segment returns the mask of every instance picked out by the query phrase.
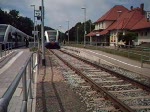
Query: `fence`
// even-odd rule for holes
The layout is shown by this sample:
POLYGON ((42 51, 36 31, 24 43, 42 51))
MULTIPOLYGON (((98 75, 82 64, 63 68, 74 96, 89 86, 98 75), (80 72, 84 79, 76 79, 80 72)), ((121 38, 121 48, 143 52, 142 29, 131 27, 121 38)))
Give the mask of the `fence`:
POLYGON ((141 67, 143 67, 143 63, 146 63, 144 62, 149 63, 150 63, 150 48, 145 48, 143 49, 142 50, 141 63, 141 67), (147 52, 147 53, 146 54, 146 52, 147 52))
POLYGON ((4 94, 3 97, 0 98, 0 112, 7 112, 9 103, 12 98, 13 95, 21 80, 22 78, 23 93, 23 97, 21 109, 21 112, 27 112, 27 108, 28 98, 30 99, 34 98, 32 96, 32 91, 33 75, 33 71, 36 66, 38 66, 38 63, 34 65, 33 57, 35 53, 31 53, 33 54, 28 58, 26 62, 19 72, 16 77, 11 84, 7 90, 4 94))
POLYGON ((2 58, 2 57, 7 55, 8 54, 12 51, 12 43, 10 43, 4 44, 0 43, 0 58, 2 58))

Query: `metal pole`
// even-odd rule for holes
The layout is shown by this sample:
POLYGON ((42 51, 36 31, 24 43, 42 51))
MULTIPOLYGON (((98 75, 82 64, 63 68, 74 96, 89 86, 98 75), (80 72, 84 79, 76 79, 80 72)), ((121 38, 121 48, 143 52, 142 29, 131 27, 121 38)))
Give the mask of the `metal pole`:
POLYGON ((27 112, 27 89, 26 76, 26 69, 28 68, 25 68, 24 73, 22 78, 23 92, 23 104, 24 102, 23 106, 24 105, 22 110, 23 112, 27 112))
POLYGON ((85 40, 86 32, 86 8, 85 7, 81 8, 84 9, 84 48, 86 45, 86 38, 85 40))
POLYGON ((59 25, 59 33, 60 31, 59 35, 60 39, 59 40, 61 44, 62 41, 61 30, 61 25, 59 25))
MULTIPOLYGON (((28 65, 28 78, 30 82, 29 87, 29 98, 32 99, 32 85, 31 80, 33 80, 31 74, 32 76, 31 71, 32 68, 31 67, 31 62, 32 58, 30 58, 28 65)), ((32 56, 33 56, 33 55, 32 54, 32 56)))
POLYGON ((42 7, 41 11, 42 9, 41 13, 42 11, 41 15, 42 13, 41 17, 42 15, 41 22, 41 31, 42 45, 42 65, 45 66, 45 49, 44 45, 45 41, 44 36, 44 4, 43 0, 42 1, 42 7))
POLYGON ((77 27, 77 45, 78 43, 78 31, 79 27, 77 27))
POLYGON ((34 7, 34 48, 35 46, 35 5, 31 5, 31 7, 34 7))
POLYGON ((68 23, 68 45, 69 43, 69 21, 67 21, 68 23))
POLYGON ((0 44, 0 57, 2 57, 2 44, 0 44))
POLYGON ((34 6, 34 48, 35 46, 35 4, 34 6))

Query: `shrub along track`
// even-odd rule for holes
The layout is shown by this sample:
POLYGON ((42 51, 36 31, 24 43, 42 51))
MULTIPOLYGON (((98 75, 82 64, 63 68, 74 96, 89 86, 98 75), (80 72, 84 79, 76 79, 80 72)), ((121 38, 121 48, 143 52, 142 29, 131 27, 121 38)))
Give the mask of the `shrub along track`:
POLYGON ((51 50, 51 53, 52 52, 69 67, 73 70, 72 74, 70 74, 64 73, 64 77, 69 81, 72 86, 72 87, 77 93, 81 95, 81 97, 85 102, 89 108, 90 109, 97 111, 104 111, 102 110, 111 111, 116 111, 131 112, 138 111, 136 112, 146 111, 150 111, 150 94, 149 90, 150 90, 149 86, 143 84, 135 80, 110 70, 105 68, 101 68, 101 67, 95 64, 83 59, 80 59, 74 56, 73 57, 67 53, 67 54, 63 52, 56 50, 51 50))

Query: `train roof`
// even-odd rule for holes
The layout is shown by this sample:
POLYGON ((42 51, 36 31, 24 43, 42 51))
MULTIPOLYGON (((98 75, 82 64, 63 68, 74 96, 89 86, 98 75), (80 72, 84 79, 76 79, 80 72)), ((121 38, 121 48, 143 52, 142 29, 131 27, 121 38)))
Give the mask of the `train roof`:
POLYGON ((0 25, 4 26, 8 26, 8 24, 0 24, 0 25))
POLYGON ((20 30, 9 24, 0 24, 0 26, 9 26, 15 29, 19 32, 24 34, 30 37, 31 39, 31 36, 25 33, 20 30))

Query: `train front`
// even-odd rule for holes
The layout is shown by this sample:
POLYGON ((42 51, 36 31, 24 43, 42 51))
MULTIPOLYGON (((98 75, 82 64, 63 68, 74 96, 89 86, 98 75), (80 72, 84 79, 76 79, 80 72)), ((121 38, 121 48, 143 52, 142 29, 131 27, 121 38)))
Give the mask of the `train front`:
POLYGON ((45 43, 45 47, 49 49, 60 49, 60 46, 58 40, 58 31, 56 30, 47 30, 49 31, 45 31, 46 42, 45 43))

